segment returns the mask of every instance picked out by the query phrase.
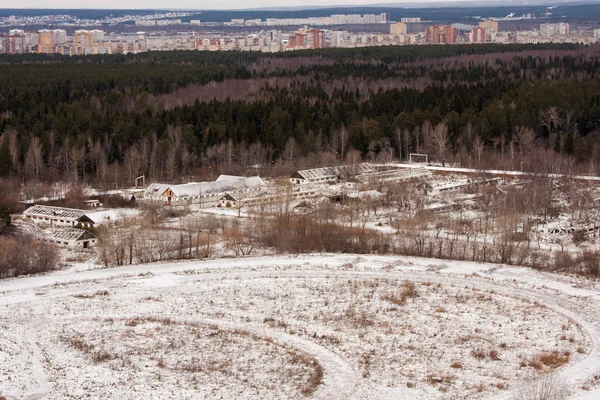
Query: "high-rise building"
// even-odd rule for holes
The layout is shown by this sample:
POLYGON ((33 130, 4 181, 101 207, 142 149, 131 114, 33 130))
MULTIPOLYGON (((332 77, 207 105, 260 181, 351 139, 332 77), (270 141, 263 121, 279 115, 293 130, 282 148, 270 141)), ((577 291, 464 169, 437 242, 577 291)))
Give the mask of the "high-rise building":
POLYGON ((105 37, 105 31, 96 29, 91 31, 93 36, 93 41, 96 42, 103 41, 105 37))
POLYGON ((348 16, 345 14, 335 14, 331 16, 332 19, 332 23, 335 25, 339 25, 346 24, 348 23, 348 16))
POLYGON ((56 30, 52 30, 52 31, 54 38, 54 43, 57 45, 62 45, 67 43, 67 35, 66 30, 60 29, 54 29, 56 30))
POLYGON ((444 25, 438 25, 427 27, 425 35, 427 44, 456 44, 458 31, 455 27, 444 25))
POLYGON ((277 30, 266 31, 266 41, 267 41, 269 45, 271 45, 279 47, 281 44, 281 32, 277 30))
POLYGON ((407 33, 407 27, 406 23, 400 22, 398 23, 390 24, 390 35, 396 36, 401 35, 406 35, 407 33))
POLYGON ((331 46, 334 47, 338 48, 340 47, 344 47, 344 42, 347 40, 348 36, 348 31, 333 31, 331 35, 331 46))
POLYGON ((38 53, 54 53, 54 48, 56 44, 55 43, 54 34, 52 30, 39 30, 39 34, 38 53))
POLYGON ((94 34, 92 31, 82 30, 76 30, 74 36, 73 42, 75 48, 81 48, 92 47, 94 43, 94 34))
POLYGON ((306 49, 308 44, 308 32, 305 27, 297 31, 289 37, 288 42, 288 48, 292 49, 306 49))
POLYGON ((486 41, 486 30, 483 28, 479 27, 475 27, 469 35, 470 36, 469 38, 471 43, 485 43, 486 41))
POLYGON ((312 37, 312 48, 316 49, 325 47, 325 32, 321 30, 316 29, 312 29, 310 32, 312 37))
POLYGON ((555 24, 540 24, 540 32, 541 36, 547 37, 560 36, 569 36, 570 32, 569 23, 557 23, 555 24))
POLYGON ((12 35, 8 34, 10 35, 5 35, 1 37, 2 41, 2 54, 22 54, 26 52, 26 39, 25 35, 19 34, 12 35))
POLYGON ((357 14, 349 14, 351 15, 347 15, 347 23, 350 24, 361 24, 363 21, 363 19, 361 15, 357 14))
POLYGON ((492 20, 486 20, 479 23, 479 27, 484 29, 489 33, 496 33, 499 31, 498 28, 498 21, 492 20))
POLYGON ((401 22, 406 23, 419 23, 421 22, 421 18, 419 17, 407 17, 405 18, 401 18, 401 22))

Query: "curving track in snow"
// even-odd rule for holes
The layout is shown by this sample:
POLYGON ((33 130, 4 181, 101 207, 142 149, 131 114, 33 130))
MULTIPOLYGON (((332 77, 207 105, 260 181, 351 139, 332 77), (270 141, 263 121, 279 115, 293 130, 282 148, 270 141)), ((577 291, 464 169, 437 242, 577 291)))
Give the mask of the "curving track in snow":
MULTIPOLYGON (((523 297, 536 301, 568 317, 582 327, 592 341, 592 347, 586 358, 577 363, 568 365, 559 372, 563 378, 574 390, 600 374, 600 315, 597 311, 600 300, 600 291, 594 284, 581 285, 581 280, 537 272, 524 268, 460 262, 447 262, 438 260, 396 257, 340 255, 308 255, 299 257, 265 257, 143 265, 112 269, 91 270, 78 273, 61 272, 48 275, 9 280, 0 282, 0 305, 30 303, 51 298, 70 295, 77 292, 77 287, 41 297, 35 295, 37 291, 51 285, 90 280, 97 282, 134 276, 141 273, 151 272, 154 276, 152 280, 159 284, 173 285, 188 281, 206 281, 236 278, 246 280, 269 278, 282 278, 289 279, 310 277, 367 279, 378 278, 409 278, 416 281, 426 281, 459 285, 467 280, 471 283, 476 279, 478 288, 492 290, 504 296, 523 297), (182 275, 177 273, 192 270, 197 274, 182 275)), ((198 319, 200 323, 213 324, 226 329, 243 329, 309 355, 318 361, 325 371, 324 384, 316 393, 316 397, 324 399, 351 399, 356 392, 357 378, 355 372, 340 356, 306 339, 269 329, 263 326, 213 319, 198 319)), ((32 400, 43 399, 50 389, 43 372, 43 364, 35 336, 36 329, 45 321, 38 319, 30 322, 26 337, 30 345, 34 360, 33 373, 38 383, 25 398, 32 400)), ((512 398, 511 392, 492 397, 499 400, 512 398)))

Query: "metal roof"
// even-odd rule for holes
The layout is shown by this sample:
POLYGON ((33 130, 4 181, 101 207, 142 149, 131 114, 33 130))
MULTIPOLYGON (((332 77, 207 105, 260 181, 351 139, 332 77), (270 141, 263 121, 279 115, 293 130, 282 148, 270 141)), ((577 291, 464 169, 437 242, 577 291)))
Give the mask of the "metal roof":
POLYGON ((244 179, 245 177, 222 174, 217 178, 216 182, 225 181, 231 180, 244 179))
POLYGON ((266 184, 259 176, 238 179, 209 182, 191 183, 185 184, 168 186, 161 194, 161 195, 169 188, 177 198, 194 198, 202 196, 208 196, 223 195, 228 192, 254 190, 262 188, 266 186, 266 184))
POLYGON ((97 211, 89 212, 84 215, 95 224, 100 224, 111 221, 115 221, 120 219, 119 215, 115 212, 111 210, 106 210, 102 211, 97 211))
POLYGON ((158 197, 168 189, 169 185, 170 184, 158 183, 152 183, 146 188, 145 193, 145 197, 158 197))
POLYGON ((324 178, 337 178, 337 173, 334 167, 321 167, 323 168, 318 168, 306 170, 301 170, 297 172, 302 178, 308 180, 324 178))
POLYGON ((420 168, 398 169, 383 171, 357 175, 356 178, 359 182, 364 183, 380 181, 388 181, 392 180, 399 181, 417 178, 427 178, 433 175, 428 169, 421 167, 420 168))
POLYGON ((324 167, 297 171, 296 173, 304 179, 309 180, 324 178, 330 178, 332 177, 337 178, 351 173, 358 174, 362 174, 374 171, 374 169, 372 165, 368 163, 359 163, 361 164, 346 165, 331 167, 324 167))
POLYGON ((73 228, 66 228, 51 228, 44 230, 42 234, 45 238, 55 240, 68 241, 79 240, 92 239, 96 237, 96 236, 89 232, 81 229, 73 228))
POLYGON ((237 201, 250 199, 267 198, 271 197, 272 198, 284 197, 288 194, 295 194, 315 192, 322 193, 326 191, 328 187, 326 184, 318 184, 308 183, 308 184, 289 186, 271 186, 259 189, 260 190, 241 192, 227 192, 223 198, 230 198, 237 201))
POLYGON ((40 205, 35 205, 25 210, 24 215, 29 216, 40 216, 58 218, 77 220, 83 216, 88 212, 84 210, 74 209, 59 207, 40 205))

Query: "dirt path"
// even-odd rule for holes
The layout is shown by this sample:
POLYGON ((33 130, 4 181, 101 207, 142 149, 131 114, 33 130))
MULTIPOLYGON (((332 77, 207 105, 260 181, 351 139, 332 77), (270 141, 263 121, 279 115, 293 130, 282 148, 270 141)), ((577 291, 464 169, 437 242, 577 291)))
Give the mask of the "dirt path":
MULTIPOLYGON (((582 327, 592 341, 592 347, 586 358, 575 364, 571 364, 558 371, 567 384, 574 388, 600 375, 600 315, 597 311, 600 300, 600 291, 592 284, 582 287, 563 277, 539 272, 524 268, 483 264, 400 257, 341 255, 326 254, 294 257, 268 257, 154 264, 125 267, 116 269, 93 270, 70 274, 61 273, 4 281, 0 282, 0 304, 34 303, 38 301, 46 301, 54 295, 39 297, 35 295, 37 291, 50 285, 89 280, 99 281, 150 272, 159 280, 171 280, 176 284, 181 281, 206 281, 233 278, 245 280, 271 278, 276 279, 281 278, 332 277, 364 279, 379 278, 408 278, 419 281, 428 281, 458 285, 476 282, 478 288, 492 290, 504 296, 523 297, 540 303, 566 316, 582 327), (174 275, 185 270, 194 270, 197 274, 174 275)), ((324 384, 316 393, 316 397, 324 399, 352 399, 358 379, 355 373, 342 357, 306 339, 269 329, 263 326, 203 318, 200 322, 213 324, 230 329, 244 329, 295 349, 315 358, 325 370, 324 384)), ((40 317, 29 324, 26 337, 34 356, 33 373, 39 385, 24 397, 29 400, 43 399, 51 389, 45 377, 41 352, 36 342, 36 331, 45 322, 40 317)), ((495 399, 512 399, 512 392, 507 392, 491 398, 495 399)), ((63 291, 58 296, 71 295, 82 288, 63 291)))
POLYGON ((33 366, 32 371, 38 386, 34 393, 31 393, 25 396, 24 400, 40 400, 45 398, 50 391, 50 386, 47 381, 43 365, 42 354, 36 340, 36 334, 39 327, 45 323, 43 316, 31 321, 25 335, 31 349, 33 355, 32 360, 33 366))

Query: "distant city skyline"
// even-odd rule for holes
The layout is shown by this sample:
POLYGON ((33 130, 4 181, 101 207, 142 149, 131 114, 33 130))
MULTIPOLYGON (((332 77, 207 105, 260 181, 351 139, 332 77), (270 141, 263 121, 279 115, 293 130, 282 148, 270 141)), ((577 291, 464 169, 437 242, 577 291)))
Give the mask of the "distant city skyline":
POLYGON ((277 0, 252 0, 248 1, 236 0, 224 2, 219 0, 205 0, 200 3, 193 0, 175 0, 168 2, 168 8, 163 0, 128 0, 124 2, 119 0, 107 0, 91 8, 89 1, 79 0, 23 0, 18 3, 18 7, 4 6, 0 8, 37 9, 138 9, 189 10, 239 10, 299 8, 303 9, 353 6, 388 6, 424 7, 459 6, 468 6, 472 4, 480 7, 489 5, 498 6, 528 6, 546 4, 600 3, 600 0, 594 1, 553 1, 535 0, 531 1, 515 0, 502 1, 496 0, 463 0, 446 2, 438 0, 375 0, 371 1, 359 0, 329 0, 326 5, 313 0, 306 1, 302 0, 289 0, 283 3, 277 0))

